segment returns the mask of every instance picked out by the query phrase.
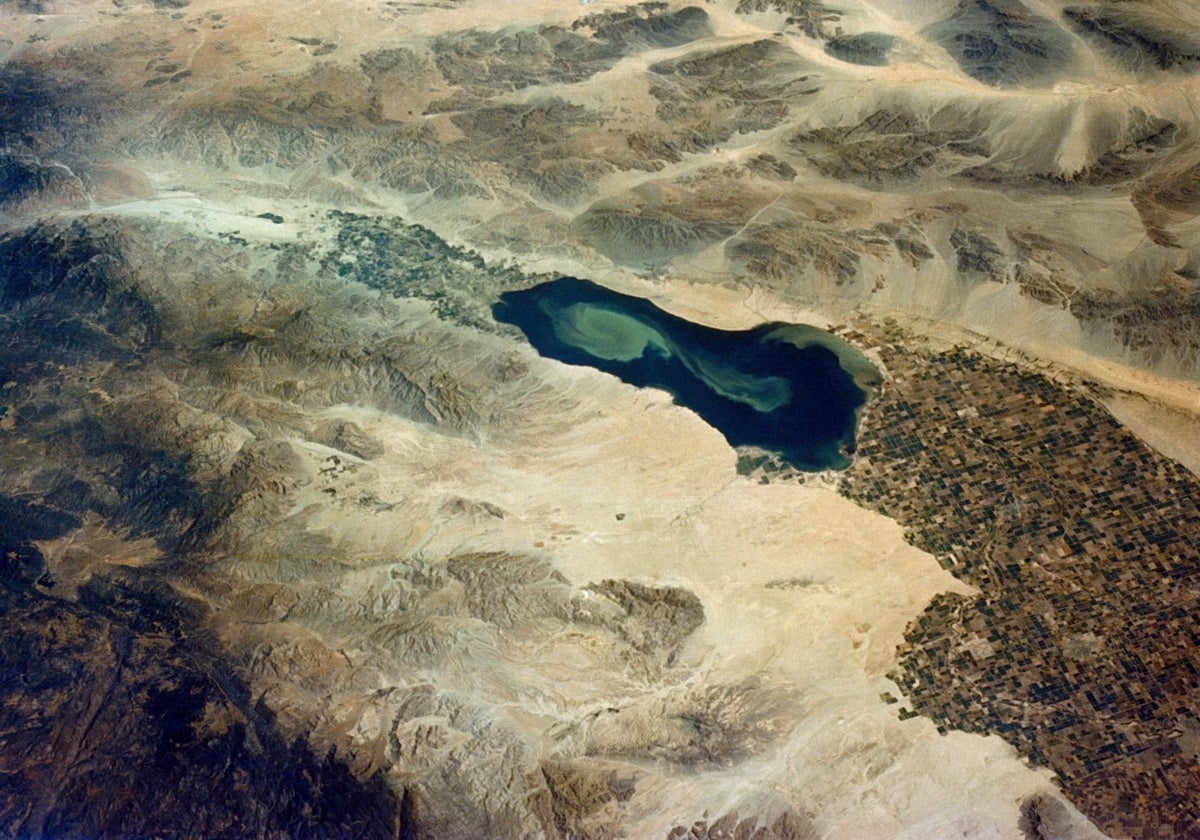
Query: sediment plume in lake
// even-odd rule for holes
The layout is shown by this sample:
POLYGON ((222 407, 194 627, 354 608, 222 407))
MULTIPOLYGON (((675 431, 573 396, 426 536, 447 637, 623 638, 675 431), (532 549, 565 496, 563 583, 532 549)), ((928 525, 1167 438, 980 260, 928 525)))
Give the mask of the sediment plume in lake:
POLYGON ((1190 3, 1032 0, 727 0, 641 3, 460 0, 255 4, 234 0, 0 0, 0 659, 0 833, 14 837, 376 836, 438 838, 1177 838, 1200 832, 1197 472, 1200 468, 1200 153, 1196 147, 1200 14, 1190 3), (584 277, 598 297, 542 312, 583 358, 560 359, 503 309, 560 281, 584 277), (813 452, 759 436, 752 422, 795 405, 836 405, 837 422, 813 452), (802 398, 789 359, 820 359, 844 400, 802 398), (618 366, 661 361, 674 379, 623 377, 618 366), (716 415, 687 401, 685 380, 725 401, 716 415))

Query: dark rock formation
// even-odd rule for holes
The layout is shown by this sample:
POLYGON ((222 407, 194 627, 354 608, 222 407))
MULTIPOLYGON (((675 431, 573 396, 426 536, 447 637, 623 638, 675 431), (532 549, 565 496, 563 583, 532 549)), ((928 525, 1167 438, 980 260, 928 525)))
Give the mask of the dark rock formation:
POLYGON ((731 811, 714 820, 704 819, 698 820, 690 826, 676 826, 667 833, 667 840, 815 840, 822 835, 815 825, 806 817, 787 810, 771 822, 752 817, 741 818, 737 811, 731 811))
POLYGON ((1018 827, 1025 833, 1026 840, 1069 840, 1073 834, 1071 827, 1071 815, 1062 801, 1050 796, 1038 795, 1021 802, 1021 819, 1018 827))
POLYGON ((0 818, 7 836, 19 838, 60 837, 119 838, 155 836, 181 838, 228 836, 310 837, 345 836, 391 838, 401 829, 396 801, 377 779, 358 781, 333 757, 314 756, 302 743, 291 743, 277 730, 268 711, 254 703, 245 685, 204 644, 195 642, 198 617, 187 603, 166 601, 131 582, 94 581, 76 604, 16 586, 0 586, 0 608, 5 618, 0 640, 0 818))
POLYGON ((475 95, 520 89, 539 84, 579 82, 612 67, 622 56, 637 51, 679 46, 712 34, 706 13, 695 6, 669 12, 664 3, 648 3, 635 8, 582 17, 568 29, 551 25, 535 29, 460 33, 439 37, 431 44, 437 66, 448 81, 475 95))
POLYGON ((820 0, 739 0, 736 12, 740 14, 771 12, 783 15, 786 26, 795 28, 812 39, 825 37, 841 17, 840 11, 820 0))
POLYGON ((732 233, 734 229, 731 225, 690 221, 663 210, 628 211, 616 208, 594 207, 577 217, 573 226, 580 239, 617 263, 641 267, 663 264, 672 257, 696 252, 732 233))
POLYGON ((539 769, 547 787, 549 817, 543 820, 548 826, 552 824, 562 838, 617 838, 625 833, 615 816, 619 811, 620 804, 629 800, 635 792, 638 775, 632 768, 577 761, 548 760, 541 763, 539 769))
POLYGON ((383 444, 371 437, 357 424, 351 421, 325 421, 318 424, 314 430, 311 439, 335 449, 337 449, 364 460, 369 460, 380 457, 385 451, 383 444))
POLYGON ((582 17, 571 25, 572 31, 591 30, 593 39, 601 43, 611 44, 625 52, 677 47, 712 35, 707 13, 701 8, 692 5, 670 12, 668 3, 650 2, 629 8, 582 17))
POLYGON ((1128 142, 1105 151, 1080 177, 1084 182, 1098 184, 1127 182, 1145 174, 1175 146, 1179 127, 1173 122, 1145 114, 1135 113, 1135 127, 1128 142))
POLYGON ((989 154, 975 126, 961 114, 941 112, 926 120, 901 111, 881 110, 873 113, 859 123, 851 126, 820 128, 798 134, 791 141, 791 146, 820 171, 830 177, 873 185, 887 185, 918 177, 929 172, 956 172, 989 154))
POLYGON ((1185 70, 1193 68, 1200 62, 1200 37, 1196 36, 1194 29, 1144 4, 1110 3, 1098 6, 1074 6, 1063 9, 1064 17, 1077 29, 1136 67, 1152 66, 1162 70, 1185 70))
POLYGON ((1113 330, 1122 344, 1153 363, 1169 358, 1187 365, 1200 360, 1200 290, 1182 291, 1168 287, 1162 287, 1139 294, 1120 296, 1102 292, 1079 292, 1071 299, 1070 312, 1091 329, 1113 330))
POLYGON ((85 147, 102 136, 106 127, 119 121, 122 115, 121 98, 103 90, 100 73, 88 78, 90 68, 74 66, 64 69, 44 66, 42 62, 12 60, 0 67, 0 148, 11 154, 53 158, 77 143, 85 147), (98 102, 105 102, 106 108, 97 107, 98 102))
POLYGON ((653 587, 628 581, 610 580, 589 587, 594 593, 616 604, 620 611, 614 615, 592 609, 598 621, 610 628, 637 651, 647 654, 660 656, 669 663, 674 660, 681 645, 704 621, 704 611, 699 599, 692 593, 684 589, 667 587, 653 587))
POLYGON ((810 70, 790 49, 772 40, 764 40, 713 50, 703 50, 651 65, 650 92, 659 102, 655 112, 672 136, 671 145, 679 151, 699 151, 725 141, 737 133, 749 133, 775 127, 784 121, 789 112, 788 105, 816 92, 819 88, 810 70))
POLYGON ((110 342, 124 350, 144 347, 158 340, 163 326, 146 289, 141 285, 133 267, 126 259, 126 249, 136 246, 136 235, 109 222, 90 230, 82 222, 65 227, 41 225, 19 235, 0 236, 0 310, 15 322, 43 333, 51 344, 82 349, 90 340, 110 342))
POLYGON ((990 85, 1010 86, 1045 80, 1054 76, 1068 64, 1072 55, 1070 37, 1057 23, 1036 13, 1018 0, 961 0, 953 17, 932 27, 930 34, 954 56, 965 73, 990 85))
POLYGON ((981 232, 957 228, 951 233, 950 242, 957 256, 957 268, 960 273, 995 281, 1003 281, 1004 265, 1004 254, 995 241, 981 232))
POLYGON ((49 207, 73 207, 86 206, 88 198, 83 182, 64 164, 53 162, 46 163, 38 159, 0 153, 0 212, 17 213, 30 209, 43 209, 49 207))
POLYGON ((1151 240, 1160 245, 1175 247, 1179 246, 1174 229, 1200 216, 1200 164, 1191 148, 1185 148, 1168 156, 1136 186, 1132 195, 1132 201, 1151 240))
POLYGON ((886 33, 871 32, 850 36, 837 36, 828 40, 825 47, 826 52, 835 57, 850 63, 869 66, 882 66, 888 64, 888 57, 896 41, 895 37, 886 33))

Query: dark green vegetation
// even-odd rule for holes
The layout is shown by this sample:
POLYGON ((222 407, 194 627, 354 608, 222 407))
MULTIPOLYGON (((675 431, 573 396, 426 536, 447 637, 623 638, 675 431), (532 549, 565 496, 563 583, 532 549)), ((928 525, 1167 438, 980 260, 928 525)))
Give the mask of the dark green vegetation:
POLYGON ((1200 639, 1195 618, 1200 608, 1200 480, 1139 442, 1085 392, 965 351, 915 351, 912 337, 895 332, 880 339, 893 386, 874 402, 860 438, 859 458, 840 484, 842 493, 901 522, 913 544, 937 556, 945 568, 982 591, 977 597, 939 596, 907 633, 897 679, 918 710, 948 728, 998 734, 1056 773, 1069 799, 1111 836, 1191 837, 1200 818, 1196 733, 1200 731, 1200 639))

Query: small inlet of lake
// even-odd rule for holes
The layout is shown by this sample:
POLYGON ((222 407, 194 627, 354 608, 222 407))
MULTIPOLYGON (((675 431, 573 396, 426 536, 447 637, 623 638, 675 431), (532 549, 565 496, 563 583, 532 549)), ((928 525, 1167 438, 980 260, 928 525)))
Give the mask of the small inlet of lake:
POLYGON ((860 409, 882 380, 877 369, 859 350, 826 330, 800 324, 768 323, 743 332, 714 329, 671 315, 645 299, 621 294, 586 280, 563 278, 527 289, 503 293, 492 310, 496 320, 517 326, 541 355, 569 364, 595 367, 633 385, 667 390, 677 403, 693 411, 722 434, 733 447, 754 447, 775 455, 786 464, 807 471, 846 468, 853 453, 860 409))

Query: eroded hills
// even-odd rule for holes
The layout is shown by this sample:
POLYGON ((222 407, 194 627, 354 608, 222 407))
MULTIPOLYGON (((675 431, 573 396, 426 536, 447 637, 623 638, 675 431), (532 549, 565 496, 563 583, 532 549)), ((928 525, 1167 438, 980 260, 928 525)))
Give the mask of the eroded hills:
POLYGON ((0 830, 12 836, 780 837, 1167 837, 1195 831, 1195 646, 1185 642, 1195 572, 1166 562, 1124 577, 1120 564, 1194 549, 1200 283, 1195 8, 1183 2, 721 0, 717 2, 308 3, 20 1, 0 3, 0 460, 4 607, 0 830), (566 274, 589 278, 712 326, 742 330, 773 319, 834 326, 882 366, 886 392, 862 417, 865 454, 843 477, 795 475, 729 445, 666 395, 539 358, 518 332, 490 315, 499 294, 566 274), (1071 503, 1073 480, 1113 441, 1128 458, 1104 474, 1149 506, 1130 509, 1094 484, 1071 503), (1129 699, 1094 695, 1088 668, 1131 685, 1129 699), (1018 470, 998 453, 1036 440, 1044 460, 1018 470), (923 415, 916 410, 942 373, 962 381, 923 415), (978 508, 1010 530, 1002 552, 973 515, 978 508), (1051 422, 1073 410, 1084 432, 1067 440, 1051 422), (1170 620, 1171 638, 1151 639, 1143 615, 1170 620), (965 710, 952 704, 983 682, 991 693, 965 710), (1146 448, 1106 413, 1107 404, 1160 452, 1146 448), (1048 498, 1058 506, 1034 523, 1028 507, 1048 498), (1158 765, 1125 757, 1150 748, 1158 765))

